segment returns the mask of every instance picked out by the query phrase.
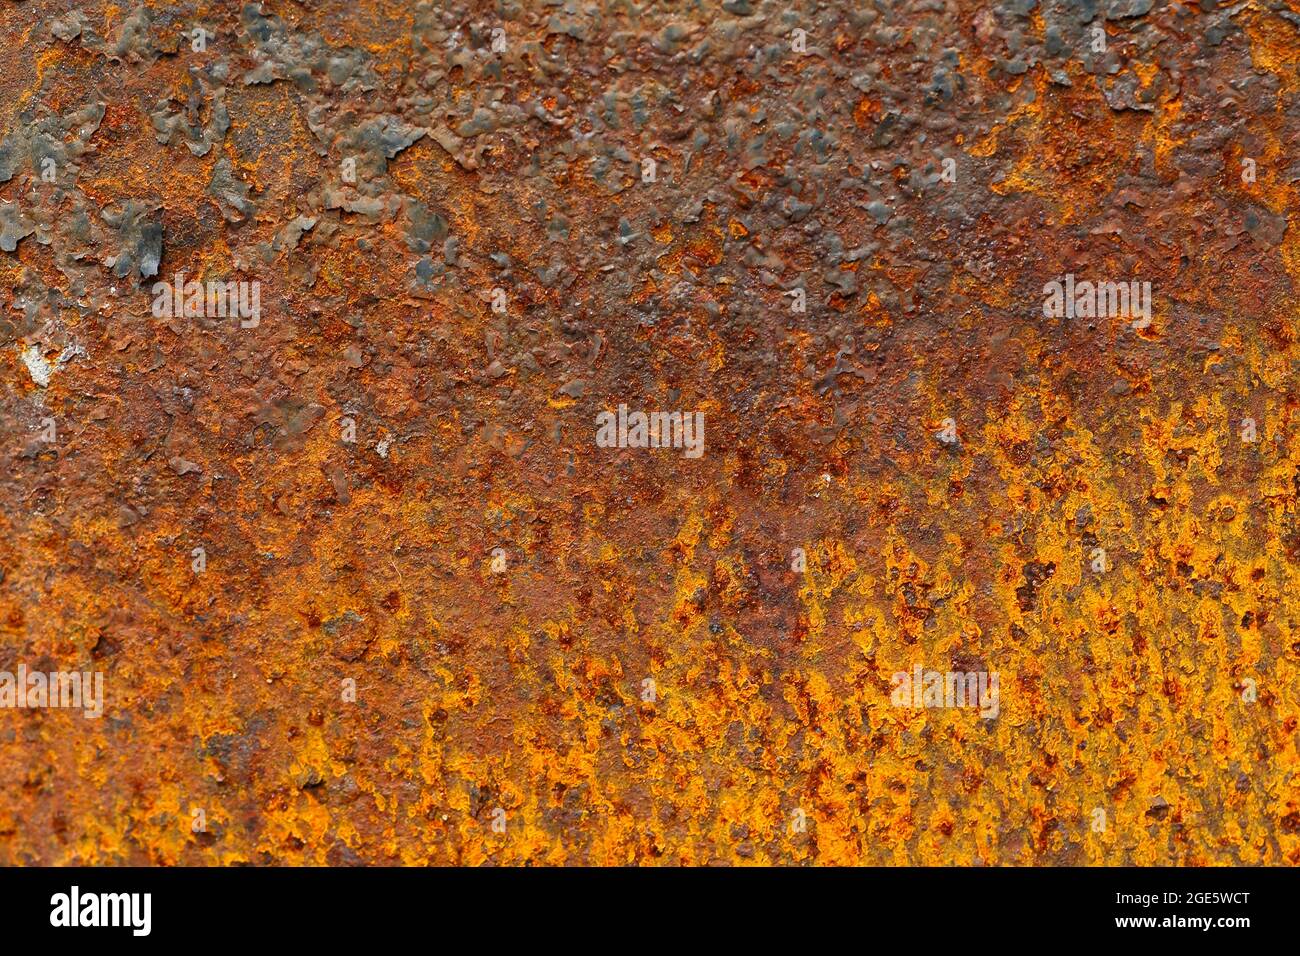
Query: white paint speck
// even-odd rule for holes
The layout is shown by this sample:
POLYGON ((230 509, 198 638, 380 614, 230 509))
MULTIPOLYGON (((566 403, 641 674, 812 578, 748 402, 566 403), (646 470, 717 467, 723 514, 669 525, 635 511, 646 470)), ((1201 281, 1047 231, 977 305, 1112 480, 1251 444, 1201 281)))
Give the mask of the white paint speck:
POLYGON ((375 449, 381 458, 387 459, 389 449, 392 443, 392 437, 386 435, 376 444, 375 449))
POLYGON ((20 351, 20 356, 27 368, 34 383, 43 388, 48 386, 54 367, 45 360, 39 347, 32 345, 20 351))
POLYGON ((20 351, 20 357, 26 366, 34 382, 42 388, 47 387, 53 374, 61 369, 71 359, 88 355, 85 350, 79 343, 73 343, 62 350, 53 365, 46 360, 39 345, 32 345, 20 351))

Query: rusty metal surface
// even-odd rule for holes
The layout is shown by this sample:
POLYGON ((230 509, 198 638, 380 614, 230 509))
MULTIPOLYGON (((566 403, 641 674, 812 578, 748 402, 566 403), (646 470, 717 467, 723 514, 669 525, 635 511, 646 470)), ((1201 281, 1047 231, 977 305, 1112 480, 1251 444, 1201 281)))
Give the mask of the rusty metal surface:
POLYGON ((4 2, 0 9, 0 668, 103 673, 103 716, 60 707, 0 709, 0 862, 56 864, 1294 864, 1300 861, 1297 357, 1300 4, 1067 0, 994 4, 786 2, 111 3, 4 2), (1151 318, 1044 315, 1048 284, 1067 275, 1151 283, 1151 318), (619 408, 701 413, 703 453, 598 443, 598 415, 619 408), (897 703, 897 675, 915 668, 1000 676, 998 713, 897 703), (259 316, 157 315, 155 283, 187 280, 259 283, 259 316))

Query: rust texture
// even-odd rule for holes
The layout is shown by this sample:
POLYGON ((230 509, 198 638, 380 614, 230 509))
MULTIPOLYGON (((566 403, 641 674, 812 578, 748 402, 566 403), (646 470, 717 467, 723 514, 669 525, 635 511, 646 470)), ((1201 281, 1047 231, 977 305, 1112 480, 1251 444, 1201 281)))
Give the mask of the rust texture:
POLYGON ((1131 0, 637 3, 627 0, 191 3, 2 1, 0 21, 0 670, 101 672, 103 716, 55 706, 0 709, 0 862, 11 864, 1300 864, 1300 442, 1296 385, 1300 97, 1300 3, 1131 0), (605 447, 597 418, 620 407, 700 415, 703 449, 605 447), (998 713, 897 702, 898 675, 917 668, 999 676, 998 713), (1064 278, 1151 283, 1150 316, 1047 314, 1048 284, 1064 278), (156 287, 156 283, 257 283, 258 315, 158 314, 156 287))

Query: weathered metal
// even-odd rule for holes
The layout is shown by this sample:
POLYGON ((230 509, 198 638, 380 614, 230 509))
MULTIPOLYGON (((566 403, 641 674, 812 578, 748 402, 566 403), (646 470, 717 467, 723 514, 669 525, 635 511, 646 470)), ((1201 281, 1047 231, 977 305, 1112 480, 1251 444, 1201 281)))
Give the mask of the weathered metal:
POLYGON ((1008 0, 1003 4, 726 1, 720 4, 593 2, 127 4, 51 0, 0 5, 0 670, 101 672, 104 715, 48 706, 0 710, 0 863, 371 864, 1300 864, 1296 315, 1300 4, 1008 0), (899 676, 998 675, 997 713, 897 695, 899 676), (673 413, 692 434, 641 448, 627 426, 636 411, 673 413), (1079 283, 1140 283, 1087 316, 1079 283), (1070 277, 1070 310, 1052 314, 1050 284, 1070 277))

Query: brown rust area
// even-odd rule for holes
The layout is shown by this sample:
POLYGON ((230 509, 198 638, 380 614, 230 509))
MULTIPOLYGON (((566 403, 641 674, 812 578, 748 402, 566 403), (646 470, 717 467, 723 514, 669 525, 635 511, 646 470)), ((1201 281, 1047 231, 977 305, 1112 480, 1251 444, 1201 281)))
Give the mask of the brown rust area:
POLYGON ((859 4, 730 0, 705 14, 688 4, 395 3, 119 4, 54 2, 0 5, 0 235, 14 247, 0 254, 0 669, 102 671, 104 716, 63 709, 0 709, 0 862, 120 864, 1298 864, 1300 653, 1296 299, 1299 10, 1288 4, 1156 3, 859 4), (1043 316, 1044 284, 1066 275, 1152 282, 1152 322, 1043 316), (595 416, 616 407, 703 412, 706 453, 597 446, 595 416), (894 705, 895 675, 915 667, 1000 675, 1000 713, 894 705), (175 277, 260 283, 260 319, 154 315, 152 285, 175 277))

